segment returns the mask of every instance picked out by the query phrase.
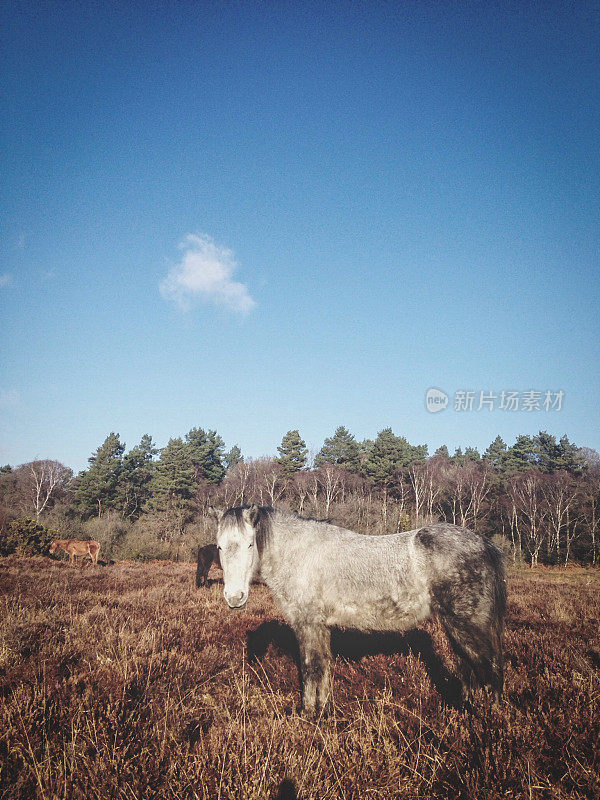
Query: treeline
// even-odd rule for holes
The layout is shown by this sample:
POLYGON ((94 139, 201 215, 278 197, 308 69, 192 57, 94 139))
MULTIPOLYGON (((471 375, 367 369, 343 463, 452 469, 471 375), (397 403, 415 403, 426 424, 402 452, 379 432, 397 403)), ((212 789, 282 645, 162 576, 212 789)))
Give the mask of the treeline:
POLYGON ((20 522, 29 529, 60 530, 63 536, 93 537, 102 542, 104 554, 122 557, 190 557, 195 547, 213 536, 205 514, 208 504, 235 505, 253 502, 285 506, 305 515, 324 518, 371 535, 406 530, 439 519, 466 526, 495 537, 514 559, 531 563, 568 563, 569 558, 596 564, 599 558, 598 521, 600 506, 600 458, 596 451, 575 446, 565 435, 559 440, 543 430, 533 437, 520 435, 510 447, 498 436, 482 454, 472 447, 450 453, 445 445, 429 456, 426 445, 413 445, 387 427, 373 440, 359 441, 341 425, 312 458, 298 430, 286 432, 274 458, 245 459, 237 445, 228 450, 217 431, 194 428, 182 438, 173 438, 159 450, 148 434, 128 452, 117 433, 111 433, 89 459, 89 467, 76 476, 60 462, 44 460, 0 469, 0 552, 8 552, 17 540, 20 522))

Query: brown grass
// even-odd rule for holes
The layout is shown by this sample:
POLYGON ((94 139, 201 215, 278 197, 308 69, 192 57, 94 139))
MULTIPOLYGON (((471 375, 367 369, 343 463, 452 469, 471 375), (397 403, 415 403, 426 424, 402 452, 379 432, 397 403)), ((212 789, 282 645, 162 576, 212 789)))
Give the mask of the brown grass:
POLYGON ((426 633, 406 638, 337 636, 332 715, 315 725, 296 715, 299 693, 292 641, 264 586, 254 585, 247 610, 235 613, 226 609, 216 569, 207 588, 195 590, 193 565, 120 563, 110 567, 78 569, 45 558, 0 558, 0 797, 6 800, 26 798, 114 798, 299 799, 488 798, 590 798, 600 796, 600 572, 578 569, 514 573, 510 578, 510 605, 506 644, 506 702, 497 709, 483 693, 472 713, 452 706, 454 684, 438 660, 455 669, 446 641, 437 624, 429 624, 426 633), (258 656, 248 660, 248 632, 251 646, 258 656))

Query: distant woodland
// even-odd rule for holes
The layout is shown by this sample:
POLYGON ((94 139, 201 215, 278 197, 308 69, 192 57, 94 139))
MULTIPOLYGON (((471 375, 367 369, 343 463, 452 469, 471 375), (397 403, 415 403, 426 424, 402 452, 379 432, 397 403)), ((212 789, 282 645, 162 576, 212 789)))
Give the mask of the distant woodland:
POLYGON ((444 445, 430 455, 425 445, 413 445, 387 427, 372 440, 359 441, 342 425, 326 440, 317 454, 310 454, 298 430, 287 431, 274 457, 247 459, 236 445, 228 450, 217 431, 195 428, 158 450, 149 434, 128 451, 117 433, 110 433, 89 459, 89 467, 77 475, 59 461, 41 460, 0 468, 0 554, 45 552, 51 538, 94 538, 101 543, 104 560, 129 558, 182 560, 193 558, 196 548, 215 537, 205 511, 209 504, 227 507, 249 503, 284 506, 302 515, 323 519, 371 535, 405 531, 439 519, 472 528, 494 539, 514 562, 560 564, 576 561, 597 564, 600 558, 598 523, 600 512, 600 457, 597 452, 540 430, 536 436, 520 435, 510 447, 498 436, 482 454, 470 446, 450 453, 444 445))

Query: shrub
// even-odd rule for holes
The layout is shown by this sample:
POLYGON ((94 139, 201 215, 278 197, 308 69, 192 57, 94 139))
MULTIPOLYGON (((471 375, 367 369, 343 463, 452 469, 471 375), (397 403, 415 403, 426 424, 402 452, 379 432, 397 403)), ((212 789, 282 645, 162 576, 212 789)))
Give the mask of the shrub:
POLYGON ((26 555, 38 554, 46 551, 52 540, 60 537, 60 531, 48 528, 28 516, 12 520, 6 525, 0 536, 0 555, 7 555, 17 552, 26 555))
POLYGON ((100 545, 100 557, 102 560, 111 561, 119 550, 120 544, 131 529, 131 523, 127 522, 114 512, 109 512, 99 518, 89 518, 83 525, 83 538, 97 540, 100 545))
POLYGON ((171 545, 168 541, 160 540, 154 525, 147 523, 152 522, 152 518, 149 514, 149 519, 143 518, 132 525, 119 540, 114 549, 113 554, 116 559, 134 559, 145 561, 170 558, 171 545))

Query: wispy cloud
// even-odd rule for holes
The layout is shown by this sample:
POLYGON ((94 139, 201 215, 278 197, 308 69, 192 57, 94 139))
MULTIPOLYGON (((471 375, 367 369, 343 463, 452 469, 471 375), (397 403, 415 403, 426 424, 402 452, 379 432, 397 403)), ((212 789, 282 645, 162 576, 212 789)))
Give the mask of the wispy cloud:
POLYGON ((212 238, 206 235, 197 235, 189 234, 179 246, 183 253, 181 261, 174 266, 160 285, 160 290, 164 298, 176 301, 182 308, 189 309, 192 299, 197 298, 206 300, 234 312, 247 313, 257 305, 245 285, 233 280, 232 276, 237 266, 233 252, 227 248, 214 242, 212 238))
POLYGON ((7 286, 11 281, 11 275, 8 273, 2 273, 4 274, 0 274, 0 288, 7 286))

